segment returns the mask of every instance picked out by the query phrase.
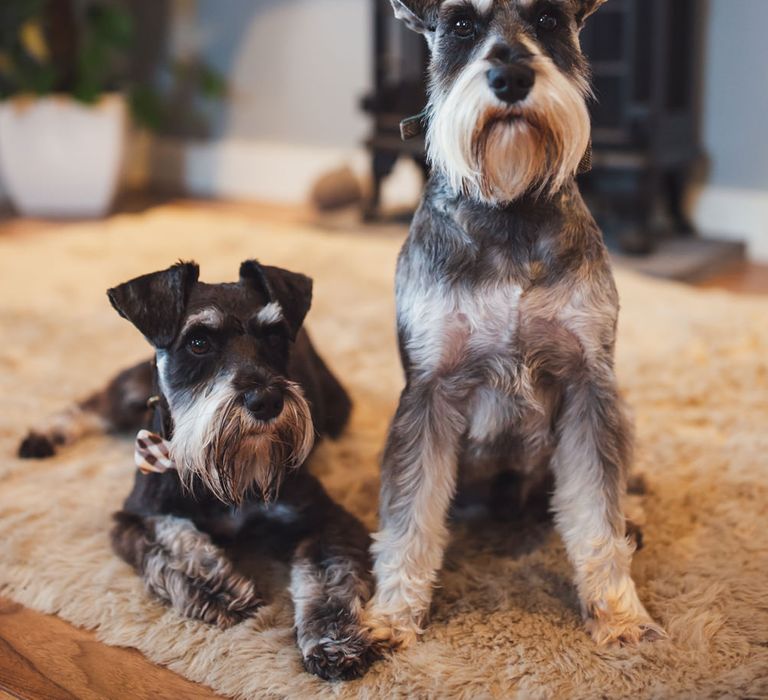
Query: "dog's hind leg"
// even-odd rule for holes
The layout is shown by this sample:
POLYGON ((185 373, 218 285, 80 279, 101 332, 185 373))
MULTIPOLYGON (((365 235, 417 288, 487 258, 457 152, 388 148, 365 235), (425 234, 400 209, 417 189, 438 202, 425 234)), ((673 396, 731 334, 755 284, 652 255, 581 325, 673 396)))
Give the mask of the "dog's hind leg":
MULTIPOLYGON (((290 589, 294 604, 297 641, 305 668, 310 672, 327 680, 350 680, 361 676, 378 656, 365 627, 363 618, 364 608, 372 593, 373 585, 369 552, 370 538, 363 525, 326 495, 316 481, 316 491, 310 511, 313 534, 297 547, 292 566, 290 589)), ((309 480, 315 481, 313 477, 305 476, 309 480)))
POLYGON ((53 456, 58 447, 72 444, 84 437, 105 432, 137 430, 146 425, 149 416, 147 404, 153 389, 153 367, 149 360, 121 372, 102 390, 52 416, 30 430, 19 446, 18 453, 21 458, 43 458, 53 456))
POLYGON ((264 602, 251 580, 236 572, 224 552, 213 543, 208 535, 198 530, 190 520, 167 515, 150 516, 144 517, 122 511, 114 515, 115 524, 111 534, 113 548, 118 555, 135 568, 151 593, 173 607, 184 616, 224 628, 231 627, 252 615, 264 602))

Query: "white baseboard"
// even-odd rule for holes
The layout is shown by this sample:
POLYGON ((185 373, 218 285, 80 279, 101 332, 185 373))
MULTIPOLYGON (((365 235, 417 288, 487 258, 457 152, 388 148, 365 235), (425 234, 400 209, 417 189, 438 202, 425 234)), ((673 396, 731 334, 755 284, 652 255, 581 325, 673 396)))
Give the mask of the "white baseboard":
MULTIPOLYGON (((364 183, 370 180, 370 159, 364 147, 343 148, 231 139, 211 142, 187 142, 167 140, 157 140, 152 148, 148 170, 153 183, 173 189, 180 189, 195 196, 268 201, 285 204, 305 204, 314 184, 320 176, 345 166, 349 166, 364 183)), ((421 175, 415 165, 404 159, 386 183, 382 195, 384 205, 393 207, 416 204, 422 187, 421 175)))
POLYGON ((747 242, 750 259, 757 262, 768 262, 768 191, 722 187, 707 185, 702 188, 693 199, 692 210, 694 222, 704 236, 741 240, 747 242))
POLYGON ((207 142, 183 142, 162 140, 155 145, 153 157, 152 179, 161 185, 178 186, 193 195, 237 199, 256 199, 288 204, 305 202, 314 182, 318 176, 345 165, 356 165, 364 155, 363 151, 276 143, 239 140, 227 140, 207 142))
MULTIPOLYGON (((228 139, 210 142, 157 141, 151 149, 150 179, 159 185, 180 189, 196 196, 269 201, 286 204, 304 204, 317 178, 344 165, 348 166, 363 179, 369 179, 369 159, 364 148, 343 148, 228 139)), ((695 224, 704 235, 747 241, 752 260, 768 262, 768 191, 705 186, 692 199, 692 211, 695 224)), ((383 195, 384 206, 396 207, 416 203, 422 185, 420 174, 415 165, 404 159, 385 184, 383 195)))

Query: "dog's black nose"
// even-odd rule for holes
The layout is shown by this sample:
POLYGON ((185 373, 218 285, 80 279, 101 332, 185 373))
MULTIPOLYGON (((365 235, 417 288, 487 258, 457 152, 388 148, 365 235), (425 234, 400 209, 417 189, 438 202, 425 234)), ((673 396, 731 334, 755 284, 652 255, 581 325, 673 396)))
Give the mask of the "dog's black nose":
POLYGON ((272 387, 262 389, 257 389, 249 391, 244 395, 244 401, 246 406, 254 418, 263 421, 268 421, 277 417, 282 412, 284 405, 284 399, 283 394, 278 388, 272 387))
POLYGON ((489 86, 497 98, 509 104, 514 104, 523 100, 528 96, 535 83, 535 72, 531 67, 523 63, 513 63, 515 64, 498 65, 493 67, 488 71, 487 76, 489 86))

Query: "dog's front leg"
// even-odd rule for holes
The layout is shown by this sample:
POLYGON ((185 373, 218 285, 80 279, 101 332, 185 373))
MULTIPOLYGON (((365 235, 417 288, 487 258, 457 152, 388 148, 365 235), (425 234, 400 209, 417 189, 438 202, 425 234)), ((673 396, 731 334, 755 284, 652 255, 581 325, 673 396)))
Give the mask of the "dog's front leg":
POLYGON ((590 372, 591 378, 570 383, 565 387, 563 407, 557 428, 558 442, 552 462, 556 481, 553 501, 555 520, 575 569, 578 592, 588 629, 598 644, 627 644, 664 637, 665 633, 651 618, 640 601, 630 571, 633 548, 627 537, 622 501, 626 486, 626 473, 631 451, 631 431, 616 390, 612 370, 590 372))
POLYGON ((442 563, 447 537, 446 517, 455 489, 459 441, 466 424, 460 408, 464 395, 449 379, 410 384, 404 391, 391 427, 383 460, 379 531, 372 546, 376 591, 368 610, 369 622, 374 638, 398 646, 407 645, 415 639, 428 612, 434 583, 442 563))
POLYGON ((373 581, 370 573, 369 536, 362 524, 325 496, 325 512, 315 529, 316 534, 301 543, 295 554, 291 574, 291 592, 295 609, 295 624, 297 641, 305 668, 310 672, 327 680, 349 680, 362 676, 377 656, 376 649, 365 625, 364 608, 373 591, 373 581))
POLYGON ((201 531, 189 520, 168 515, 140 516, 125 512, 115 514, 115 525, 112 532, 113 549, 141 575, 148 590, 187 617, 225 628, 231 627, 253 614, 263 603, 252 582, 235 571, 223 551, 213 544, 209 536, 201 531))

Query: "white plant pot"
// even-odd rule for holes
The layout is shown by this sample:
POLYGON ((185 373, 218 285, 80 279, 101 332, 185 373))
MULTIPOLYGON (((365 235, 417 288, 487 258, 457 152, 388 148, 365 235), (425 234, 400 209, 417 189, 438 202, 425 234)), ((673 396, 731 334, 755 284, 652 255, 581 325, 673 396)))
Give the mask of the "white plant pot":
POLYGON ((112 93, 93 105, 85 105, 63 95, 40 98, 18 97, 0 104, 0 174, 12 202, 19 212, 28 216, 63 218, 98 217, 107 213, 113 201, 121 171, 126 127, 126 107, 122 96, 112 93))

